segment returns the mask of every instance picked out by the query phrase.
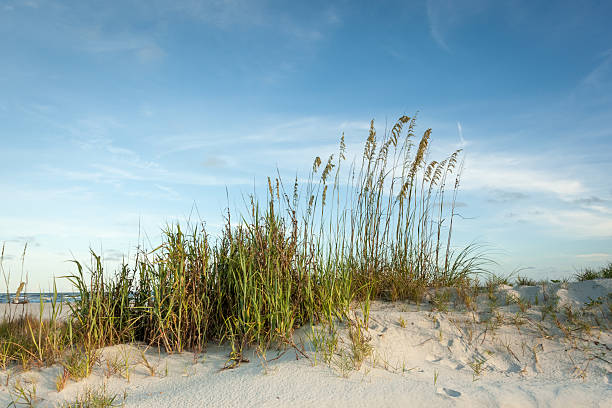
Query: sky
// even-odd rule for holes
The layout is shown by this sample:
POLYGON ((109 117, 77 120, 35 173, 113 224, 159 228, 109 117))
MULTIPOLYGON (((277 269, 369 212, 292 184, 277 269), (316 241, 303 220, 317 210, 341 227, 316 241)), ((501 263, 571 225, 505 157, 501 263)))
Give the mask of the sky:
MULTIPOLYGON (((343 131, 350 147, 364 142, 372 118, 381 133, 402 115, 418 113, 418 133, 432 127, 432 157, 443 157, 459 147, 466 151, 455 234, 459 244, 473 242, 487 246, 497 274, 519 273, 538 279, 570 276, 582 268, 612 262, 612 24, 612 3, 595 1, 451 0, 405 1, 322 1, 292 2, 225 0, 134 0, 108 1, 0 0, 0 242, 5 244, 3 267, 14 287, 25 273, 30 291, 49 290, 53 278, 76 272, 71 258, 87 263, 89 247, 103 254, 109 268, 125 256, 133 255, 139 242, 158 243, 165 224, 197 218, 205 220, 210 231, 220 228, 230 192, 230 206, 241 205, 236 198, 266 183, 267 175, 306 175, 315 156, 332 154, 343 131)), ((70 287, 65 279, 57 280, 60 290, 70 287)))

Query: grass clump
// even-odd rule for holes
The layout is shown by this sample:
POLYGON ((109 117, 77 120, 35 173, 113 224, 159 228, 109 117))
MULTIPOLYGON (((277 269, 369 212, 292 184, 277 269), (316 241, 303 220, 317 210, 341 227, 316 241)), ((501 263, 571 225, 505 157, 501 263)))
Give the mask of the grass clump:
MULTIPOLYGON (((19 305, 9 305, 5 310, 4 315, 0 317, 0 369, 8 369, 11 365, 19 364, 24 370, 34 366, 47 366, 57 362, 61 359, 65 351, 71 345, 71 323, 61 319, 63 305, 58 300, 57 291, 54 283, 53 292, 49 303, 43 303, 42 293, 40 296, 39 317, 33 317, 24 309, 18 311, 19 305)), ((3 260, 4 262, 5 245, 3 244, 0 254, 0 271, 6 286, 6 293, 7 299, 13 298, 9 292, 10 274, 4 270, 3 260)), ((22 255, 22 270, 26 251, 27 244, 22 255)), ((23 270, 20 279, 23 283, 23 270)))
POLYGON ((102 408, 121 407, 125 405, 126 394, 124 394, 121 401, 118 394, 112 395, 108 394, 104 386, 99 389, 87 388, 84 393, 80 394, 75 401, 69 402, 65 402, 59 406, 62 408, 102 408))
POLYGON ((577 273, 575 277, 578 281, 582 281, 598 279, 612 279, 612 261, 607 265, 603 266, 598 269, 590 268, 585 268, 577 273))
POLYGON ((365 324, 361 319, 356 316, 354 318, 348 321, 350 346, 351 355, 354 369, 359 370, 364 360, 372 354, 373 349, 370 344, 371 338, 367 331, 365 324))
POLYGON ((337 332, 334 326, 330 324, 326 327, 322 327, 316 328, 311 325, 311 330, 308 336, 314 350, 314 355, 313 364, 316 365, 318 357, 322 355, 323 361, 327 364, 331 364, 332 358, 338 347, 338 343, 339 341, 337 332))
POLYGON ((13 364, 19 364, 25 369, 35 366, 48 366, 60 360, 64 351, 69 345, 69 329, 65 323, 60 323, 56 319, 46 320, 34 318, 26 314, 19 316, 11 316, 0 323, 0 369, 6 369, 13 364))
POLYGON ((98 355, 96 349, 88 349, 78 346, 69 352, 62 363, 65 370, 68 374, 70 378, 76 381, 86 378, 90 375, 95 364, 98 360, 98 355))
POLYGON ((537 282, 533 279, 518 275, 516 279, 516 284, 520 286, 537 286, 537 282))

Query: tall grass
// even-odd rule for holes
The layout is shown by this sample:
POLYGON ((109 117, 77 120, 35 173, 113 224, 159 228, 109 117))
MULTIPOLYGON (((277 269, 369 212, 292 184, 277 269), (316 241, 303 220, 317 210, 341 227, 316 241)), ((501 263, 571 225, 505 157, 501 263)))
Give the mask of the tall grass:
POLYGON ((455 253, 451 245, 456 195, 460 185, 461 162, 460 149, 439 160, 429 160, 430 128, 417 139, 415 117, 402 116, 388 133, 379 138, 372 121, 361 158, 347 163, 344 136, 340 140, 338 152, 324 160, 316 156, 307 182, 302 187, 296 179, 288 189, 280 177, 269 179, 266 197, 262 202, 253 195, 236 222, 228 208, 225 227, 217 239, 211 240, 203 225, 172 225, 165 228, 161 245, 151 251, 140 251, 132 267, 125 264, 111 277, 104 271, 102 259, 92 251, 92 262, 89 268, 74 260, 77 272, 69 278, 80 293, 80 299, 71 305, 70 340, 91 350, 107 345, 136 341, 159 345, 169 352, 181 352, 186 349, 203 350, 209 341, 228 341, 234 350, 230 364, 240 363, 245 345, 257 345, 264 348, 275 342, 289 341, 294 329, 309 322, 326 321, 345 316, 353 300, 390 299, 419 299, 427 286, 460 285, 472 275, 482 271, 483 259, 477 247, 471 245, 455 253))
POLYGON ((307 183, 302 187, 296 179, 288 191, 280 177, 268 180, 267 196, 263 204, 253 195, 246 210, 234 224, 229 209, 222 235, 211 243, 203 225, 187 226, 173 225, 166 228, 162 245, 150 252, 140 252, 132 270, 125 264, 114 278, 106 278, 100 258, 92 252, 93 262, 88 281, 80 263, 75 261, 78 273, 70 277, 81 294, 80 302, 74 304, 75 330, 84 341, 98 346, 136 340, 162 345, 167 351, 180 352, 186 349, 202 349, 209 340, 229 340, 238 355, 246 344, 265 345, 290 337, 294 329, 310 321, 329 320, 344 314, 354 299, 418 299, 424 288, 433 285, 455 285, 482 269, 481 258, 474 246, 455 253, 451 246, 455 201, 460 182, 460 149, 440 160, 428 160, 431 129, 426 130, 419 140, 415 134, 415 119, 403 115, 389 132, 379 139, 372 121, 361 159, 347 166, 344 136, 340 140, 338 153, 325 159, 316 157, 307 183))
MULTIPOLYGON (((30 316, 22 305, 7 305, 0 321, 0 369, 5 369, 11 365, 19 364, 26 369, 33 364, 39 366, 52 364, 58 361, 70 343, 70 325, 60 319, 63 306, 58 300, 56 287, 54 283, 54 291, 45 313, 42 294, 40 296, 40 305, 38 317, 30 316)), ((5 243, 0 253, 0 269, 6 288, 7 302, 12 299, 10 288, 10 272, 4 269, 4 263, 5 243)), ((24 278, 24 262, 27 246, 25 244, 21 259, 21 270, 20 283, 24 278)))

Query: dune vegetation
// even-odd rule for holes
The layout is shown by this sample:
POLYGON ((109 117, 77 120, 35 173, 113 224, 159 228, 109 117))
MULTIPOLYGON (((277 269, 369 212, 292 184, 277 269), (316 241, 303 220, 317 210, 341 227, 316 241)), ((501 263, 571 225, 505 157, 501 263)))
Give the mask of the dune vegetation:
POLYGON ((380 299, 419 299, 428 286, 454 286, 482 271, 483 259, 475 245, 456 252, 451 245, 455 198, 460 184, 460 150, 440 160, 428 160, 431 129, 427 129, 419 139, 415 134, 415 117, 402 116, 382 138, 378 136, 372 121, 361 159, 346 163, 344 135, 340 140, 338 152, 325 159, 315 158, 307 183, 299 186, 297 177, 289 187, 279 178, 267 178, 268 192, 263 202, 251 195, 249 207, 235 214, 228 209, 223 233, 214 239, 207 234, 203 223, 195 225, 172 225, 165 228, 161 245, 150 251, 140 250, 133 265, 124 264, 112 277, 104 269, 101 257, 92 251, 92 265, 86 266, 75 259, 76 274, 68 277, 80 295, 77 302, 71 303, 71 319, 61 324, 54 320, 39 324, 28 319, 7 321, 11 333, 24 338, 9 338, 5 343, 5 362, 30 360, 23 353, 45 365, 62 355, 62 344, 78 344, 87 350, 120 343, 139 341, 162 346, 171 353, 189 349, 202 350, 208 341, 227 341, 234 346, 238 356, 245 345, 267 346, 271 343, 290 338, 294 329, 311 321, 330 320, 345 313, 352 301, 380 299))
MULTIPOLYGON (((348 321, 354 368, 371 352, 366 335, 370 302, 377 300, 421 302, 432 288, 456 288, 469 308, 470 293, 479 292, 476 277, 485 272, 489 261, 478 244, 457 249, 451 243, 462 162, 460 149, 434 161, 429 156, 431 128, 419 137, 415 134, 415 117, 401 116, 389 132, 379 138, 373 120, 359 160, 347 161, 344 137, 340 138, 338 153, 323 159, 316 157, 306 183, 300 184, 297 178, 288 184, 279 177, 268 178, 266 199, 261 200, 251 195, 245 209, 227 209, 226 224, 220 236, 211 238, 203 223, 168 226, 163 230, 163 240, 157 248, 139 251, 132 265, 127 263, 109 275, 100 256, 92 251, 90 265, 74 260, 75 273, 67 277, 79 294, 75 301, 62 305, 56 297, 46 306, 42 302, 39 319, 27 315, 7 316, 0 325, 0 369, 16 365, 25 368, 61 363, 65 372, 56 381, 59 392, 68 380, 86 378, 98 360, 100 348, 133 342, 158 347, 167 353, 204 352, 211 341, 231 345, 231 352, 225 368, 234 368, 247 358, 243 355, 247 348, 255 348, 263 353, 272 346, 296 346, 292 339, 295 329, 309 324, 325 323, 333 330, 333 322, 338 319, 348 321), (362 313, 349 315, 350 307, 358 302, 362 313), (67 318, 60 318, 60 307, 70 307, 67 318), (50 308, 49 319, 43 317, 42 307, 50 308)), ((312 341, 323 351, 328 346, 329 335, 312 331, 312 341)), ((609 277, 609 267, 601 272, 586 270, 578 278, 609 277)), ((434 306, 440 308, 446 303, 439 296, 430 300, 434 306)), ((488 280, 490 287, 504 283, 498 277, 488 280)))

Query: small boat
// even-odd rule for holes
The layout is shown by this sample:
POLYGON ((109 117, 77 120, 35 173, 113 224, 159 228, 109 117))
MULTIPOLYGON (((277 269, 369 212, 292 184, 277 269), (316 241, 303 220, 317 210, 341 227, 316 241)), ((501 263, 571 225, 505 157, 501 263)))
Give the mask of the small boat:
POLYGON ((26 296, 20 296, 21 292, 25 286, 25 282, 21 282, 21 283, 10 303, 15 304, 25 304, 29 303, 29 301, 26 296))

